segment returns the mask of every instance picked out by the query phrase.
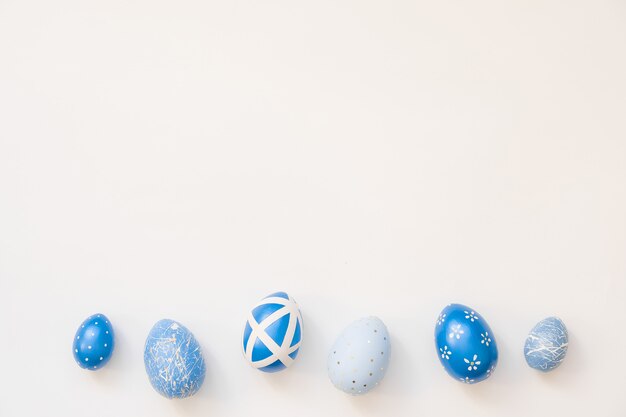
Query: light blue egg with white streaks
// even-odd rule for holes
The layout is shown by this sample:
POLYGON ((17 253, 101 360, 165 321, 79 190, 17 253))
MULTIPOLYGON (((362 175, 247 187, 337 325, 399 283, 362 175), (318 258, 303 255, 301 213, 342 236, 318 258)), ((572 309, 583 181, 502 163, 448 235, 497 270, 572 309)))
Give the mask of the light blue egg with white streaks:
POLYGON ((391 353, 390 337, 386 325, 377 317, 366 317, 349 324, 337 338, 330 350, 327 360, 327 367, 329 378, 335 387, 344 392, 351 395, 363 395, 379 385, 384 377, 388 367, 391 353))
POLYGON ((527 337, 524 348, 524 355, 527 362, 530 367, 544 372, 548 372, 558 367, 565 358, 568 348, 569 341, 567 329, 562 320, 556 317, 548 317, 535 325, 527 337))
POLYGON ((183 325, 173 320, 164 319, 157 322, 150 331, 145 344, 144 357, 145 368, 153 388, 164 397, 171 398, 186 398, 196 393, 203 384, 205 377, 205 365, 200 345, 192 333, 183 325))

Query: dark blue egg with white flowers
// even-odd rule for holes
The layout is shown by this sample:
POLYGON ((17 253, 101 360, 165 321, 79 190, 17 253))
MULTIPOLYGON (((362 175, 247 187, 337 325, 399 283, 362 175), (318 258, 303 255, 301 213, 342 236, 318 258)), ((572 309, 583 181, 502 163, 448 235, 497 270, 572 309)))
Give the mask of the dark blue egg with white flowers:
POLYGON ((472 308, 459 304, 451 304, 444 308, 437 320, 435 328, 435 341, 438 357, 445 370, 455 379, 465 383, 472 384, 485 380, 493 374, 498 360, 498 352, 495 338, 491 329, 485 319, 472 308))
POLYGON ((114 335, 113 328, 108 318, 103 314, 94 314, 86 319, 79 327, 74 337, 73 346, 73 355, 78 365, 82 368, 90 370, 97 370, 101 368, 108 362, 112 355, 114 348, 114 335))

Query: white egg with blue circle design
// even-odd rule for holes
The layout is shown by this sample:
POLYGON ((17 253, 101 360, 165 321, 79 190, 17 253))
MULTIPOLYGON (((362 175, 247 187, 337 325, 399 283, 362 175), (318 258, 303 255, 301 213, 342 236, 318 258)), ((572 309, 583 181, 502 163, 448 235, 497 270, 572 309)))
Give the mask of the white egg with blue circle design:
POLYGON ((111 358, 114 348, 114 335, 113 328, 108 318, 103 314, 94 314, 83 321, 77 330, 73 342, 73 353, 76 363, 82 368, 94 371, 102 368, 111 358))
POLYGON ((436 352, 441 363, 448 374, 456 380, 469 384, 477 383, 491 377, 496 367, 498 359, 498 351, 494 335, 485 318, 469 307, 459 304, 450 304, 440 313, 435 326, 435 336, 436 352))
POLYGON ((302 317, 296 301, 284 292, 277 292, 267 296, 254 306, 248 314, 247 320, 243 331, 242 344, 244 357, 253 367, 261 371, 271 373, 281 371, 291 366, 298 354, 302 341, 302 317))

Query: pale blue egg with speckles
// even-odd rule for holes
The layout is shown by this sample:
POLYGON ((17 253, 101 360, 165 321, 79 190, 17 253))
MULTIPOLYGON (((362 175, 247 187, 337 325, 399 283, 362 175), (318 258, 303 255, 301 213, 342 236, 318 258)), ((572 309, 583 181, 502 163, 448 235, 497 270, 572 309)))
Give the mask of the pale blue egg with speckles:
POLYGON ((144 353, 144 362, 146 371, 153 388, 164 397, 171 398, 184 398, 195 394, 203 384, 205 377, 205 365, 200 345, 192 333, 183 325, 173 320, 163 319, 156 323, 151 330, 146 341, 144 353))
POLYGON ((77 330, 73 342, 73 352, 74 358, 78 365, 82 368, 94 371, 100 369, 108 362, 112 355, 114 348, 114 335, 113 328, 108 318, 103 314, 94 314, 83 321, 77 330))
POLYGON ((391 351, 389 333, 384 323, 378 317, 366 317, 352 323, 338 336, 329 353, 327 363, 329 377, 335 387, 351 395, 363 395, 379 385, 383 378, 388 367, 391 351))

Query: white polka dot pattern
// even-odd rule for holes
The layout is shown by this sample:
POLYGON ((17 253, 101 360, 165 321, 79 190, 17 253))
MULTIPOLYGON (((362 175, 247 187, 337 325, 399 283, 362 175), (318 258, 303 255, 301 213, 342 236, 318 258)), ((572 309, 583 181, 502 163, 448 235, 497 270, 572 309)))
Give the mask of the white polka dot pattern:
POLYGON ((103 367, 109 360, 113 352, 114 346, 114 335, 112 326, 108 318, 102 314, 94 314, 86 319, 79 327, 75 335, 72 348, 74 357, 78 365, 82 368, 94 371, 103 367))

